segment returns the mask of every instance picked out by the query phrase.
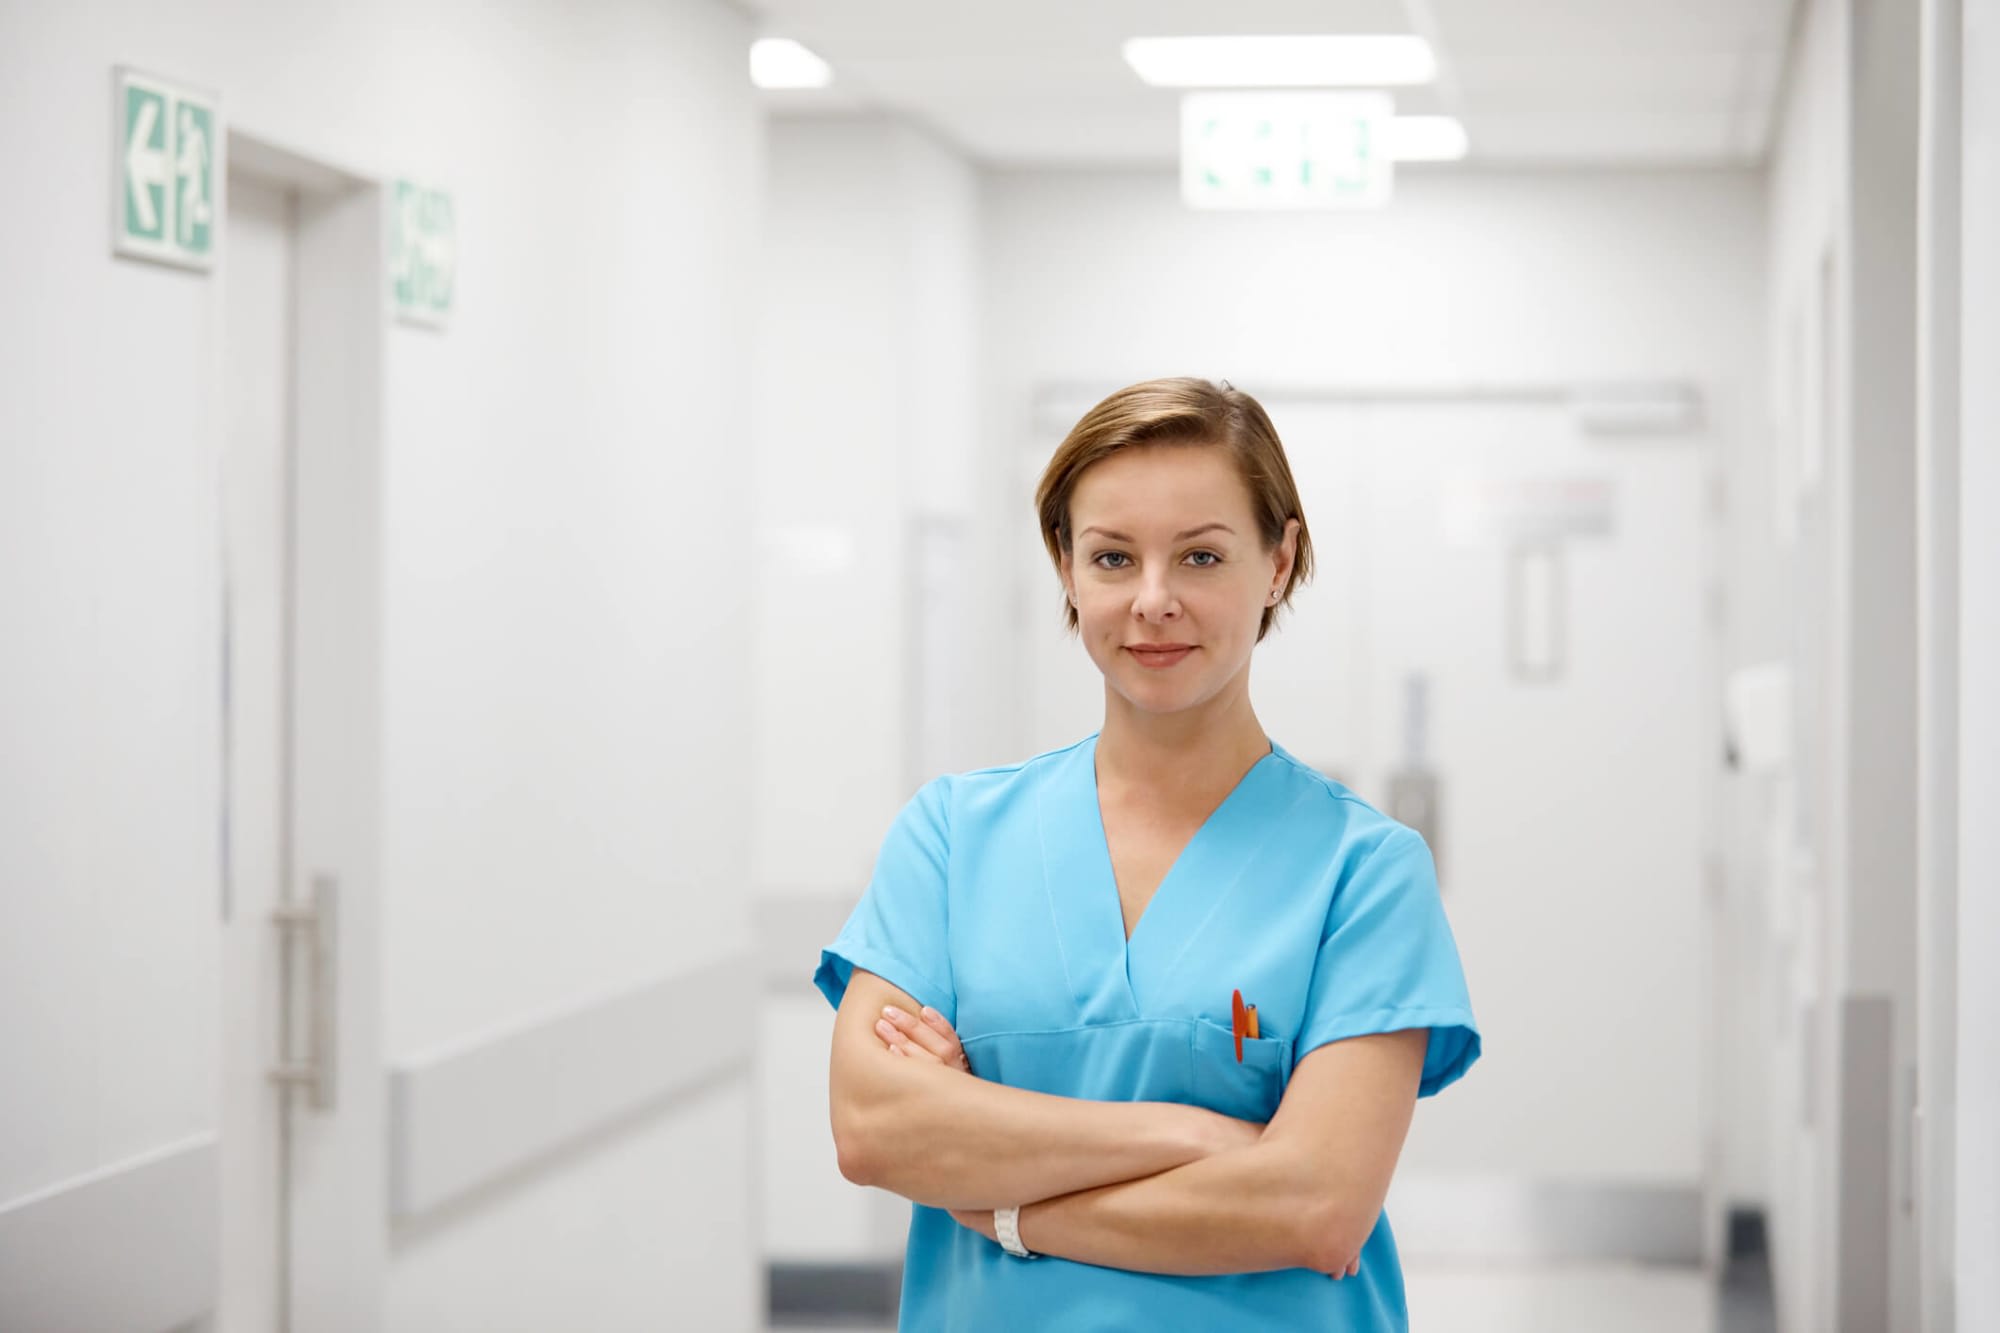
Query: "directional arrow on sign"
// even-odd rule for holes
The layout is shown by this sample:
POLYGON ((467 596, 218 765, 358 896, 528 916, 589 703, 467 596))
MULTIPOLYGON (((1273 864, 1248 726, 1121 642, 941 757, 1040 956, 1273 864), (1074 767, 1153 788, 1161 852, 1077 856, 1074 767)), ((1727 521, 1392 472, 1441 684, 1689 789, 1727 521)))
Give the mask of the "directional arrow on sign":
POLYGON ((127 181, 142 228, 150 232, 159 226, 151 190, 155 185, 164 193, 168 180, 168 161, 164 147, 155 148, 149 144, 159 117, 159 102, 149 99, 140 103, 132 131, 125 161, 127 181))

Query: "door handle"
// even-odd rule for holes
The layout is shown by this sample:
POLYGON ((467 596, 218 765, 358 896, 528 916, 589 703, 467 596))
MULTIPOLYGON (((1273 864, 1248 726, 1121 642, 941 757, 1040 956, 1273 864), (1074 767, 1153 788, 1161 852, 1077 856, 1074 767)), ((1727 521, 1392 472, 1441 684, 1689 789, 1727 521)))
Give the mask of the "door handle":
POLYGON ((306 905, 285 905, 273 911, 271 919, 281 938, 281 969, 287 996, 293 994, 294 961, 302 944, 307 954, 308 979, 307 1048, 303 1060, 293 1054, 293 1023, 281 1024, 279 1063, 269 1074, 272 1081, 282 1086, 304 1088, 310 1108, 329 1112, 336 1104, 338 985, 338 877, 325 873, 313 875, 311 899, 306 905))

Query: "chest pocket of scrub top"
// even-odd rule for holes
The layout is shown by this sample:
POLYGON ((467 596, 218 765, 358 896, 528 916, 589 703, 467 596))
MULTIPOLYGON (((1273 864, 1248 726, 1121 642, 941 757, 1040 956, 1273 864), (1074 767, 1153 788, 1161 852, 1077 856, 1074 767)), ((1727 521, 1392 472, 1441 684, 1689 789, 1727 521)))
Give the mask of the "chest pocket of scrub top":
POLYGON ((1133 1020, 1073 1028, 987 1034, 962 1041, 972 1072, 978 1077, 1020 1088, 1062 1096, 1107 1101, 1190 1101, 1190 1052, 1186 1022, 1179 1020, 1133 1020))
POLYGON ((1239 1119, 1267 1122, 1273 1117, 1288 1081, 1291 1063, 1290 1042, 1271 1038, 1245 1038, 1242 1043, 1243 1061, 1237 1062, 1235 1040, 1231 1029, 1198 1019, 1190 1024, 1191 1070, 1197 1103, 1239 1119))
POLYGON ((1144 1019, 1058 1030, 988 1034, 965 1040, 964 1049, 975 1076, 1034 1091, 1105 1101, 1168 1101, 1201 1106, 1238 1118, 1266 1123, 1275 1111, 1290 1070, 1290 1043, 1273 1039, 1245 1039, 1243 1063, 1236 1063, 1232 1031, 1198 1019, 1144 1019))

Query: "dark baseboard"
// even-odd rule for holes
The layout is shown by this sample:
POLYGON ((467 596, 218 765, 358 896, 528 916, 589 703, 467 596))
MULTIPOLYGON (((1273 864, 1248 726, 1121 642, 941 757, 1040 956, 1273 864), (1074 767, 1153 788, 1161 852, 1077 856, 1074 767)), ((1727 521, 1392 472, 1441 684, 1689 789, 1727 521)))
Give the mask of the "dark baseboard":
POLYGON ((1724 1271, 1718 1287, 1718 1333, 1776 1333, 1775 1303, 1765 1213, 1760 1207, 1732 1206, 1727 1217, 1727 1251, 1724 1271))
POLYGON ((1768 1247, 1765 1216, 1761 1207, 1738 1205, 1730 1207, 1727 1216, 1727 1256, 1730 1261, 1768 1257, 1768 1247))
POLYGON ((901 1262, 820 1264, 787 1262, 768 1265, 768 1320, 772 1327, 837 1325, 894 1326, 898 1313, 902 1272, 901 1262))

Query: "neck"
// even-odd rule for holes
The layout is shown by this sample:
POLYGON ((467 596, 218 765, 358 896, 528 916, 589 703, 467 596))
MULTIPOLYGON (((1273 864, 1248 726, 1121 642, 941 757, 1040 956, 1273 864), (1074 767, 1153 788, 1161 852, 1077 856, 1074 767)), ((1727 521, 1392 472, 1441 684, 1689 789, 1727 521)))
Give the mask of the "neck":
POLYGON ((1138 709, 1107 686, 1105 719, 1096 748, 1096 768, 1100 786, 1172 800, 1179 797, 1196 798, 1231 789, 1256 762, 1271 751, 1271 744, 1256 717, 1248 695, 1247 670, 1215 697, 1194 707, 1171 714, 1153 714, 1138 709))

